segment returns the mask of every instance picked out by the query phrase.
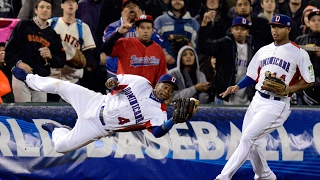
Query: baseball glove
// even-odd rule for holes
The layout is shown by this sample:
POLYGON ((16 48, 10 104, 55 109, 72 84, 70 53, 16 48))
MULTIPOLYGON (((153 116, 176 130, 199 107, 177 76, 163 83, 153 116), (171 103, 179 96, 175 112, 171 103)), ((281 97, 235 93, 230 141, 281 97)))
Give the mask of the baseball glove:
POLYGON ((189 44, 190 42, 190 40, 186 37, 184 36, 186 35, 178 34, 171 34, 170 36, 169 34, 168 40, 169 40, 171 44, 171 48, 173 52, 173 53, 178 54, 179 50, 184 46, 189 44))
POLYGON ((197 110, 199 103, 199 102, 197 99, 193 98, 179 98, 178 100, 177 98, 175 105, 175 109, 173 113, 172 119, 175 124, 179 123, 183 123, 189 120, 197 110))
POLYGON ((84 68, 86 65, 86 59, 82 52, 78 49, 76 49, 76 52, 73 58, 69 60, 66 61, 66 65, 67 65, 73 68, 80 69, 84 68))
POLYGON ((272 75, 270 71, 266 71, 265 76, 265 80, 264 78, 263 85, 261 87, 262 90, 266 90, 274 93, 280 96, 287 96, 289 93, 288 85, 285 84, 284 80, 274 75, 272 75))

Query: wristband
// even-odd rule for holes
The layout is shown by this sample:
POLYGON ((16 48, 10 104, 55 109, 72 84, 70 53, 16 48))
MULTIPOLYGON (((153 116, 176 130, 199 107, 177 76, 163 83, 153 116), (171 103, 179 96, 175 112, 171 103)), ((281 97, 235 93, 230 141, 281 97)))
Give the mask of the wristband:
POLYGON ((243 89, 241 88, 247 87, 256 83, 255 82, 252 78, 248 77, 250 76, 246 76, 237 84, 239 87, 239 89, 243 89))
POLYGON ((163 127, 166 128, 164 129, 168 131, 173 127, 174 123, 172 120, 172 118, 168 119, 163 125, 163 127))

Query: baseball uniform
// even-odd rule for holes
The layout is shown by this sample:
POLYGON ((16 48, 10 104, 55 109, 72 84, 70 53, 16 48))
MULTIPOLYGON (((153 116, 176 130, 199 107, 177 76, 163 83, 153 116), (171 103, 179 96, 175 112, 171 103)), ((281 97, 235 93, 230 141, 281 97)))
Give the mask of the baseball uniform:
POLYGON ((28 75, 26 79, 26 83, 31 88, 38 91, 44 91, 50 93, 59 94, 66 102, 70 103, 75 110, 78 116, 77 122, 71 131, 65 128, 55 128, 52 134, 52 138, 57 152, 65 152, 74 150, 96 139, 110 135, 115 132, 147 129, 151 132, 151 127, 160 126, 167 120, 167 116, 165 103, 157 99, 153 93, 153 89, 148 80, 143 77, 134 75, 116 75, 120 83, 111 94, 104 95, 97 93, 75 84, 69 82, 51 78, 45 78, 35 75, 28 75))
POLYGON ((266 71, 270 71, 277 76, 283 78, 286 84, 293 85, 298 82, 299 78, 303 78, 308 83, 312 83, 315 79, 312 65, 307 52, 292 42, 280 46, 278 46, 273 43, 263 47, 255 54, 248 67, 247 75, 258 83, 256 85, 256 93, 245 115, 242 128, 242 137, 238 147, 226 164, 221 173, 217 178, 222 180, 231 179, 237 169, 239 169, 249 155, 255 174, 255 179, 275 179, 276 177, 269 167, 263 153, 263 148, 261 145, 267 135, 279 127, 282 126, 289 116, 291 112, 290 107, 290 96, 279 97, 275 94, 271 92, 261 90, 261 85, 264 80, 266 71))

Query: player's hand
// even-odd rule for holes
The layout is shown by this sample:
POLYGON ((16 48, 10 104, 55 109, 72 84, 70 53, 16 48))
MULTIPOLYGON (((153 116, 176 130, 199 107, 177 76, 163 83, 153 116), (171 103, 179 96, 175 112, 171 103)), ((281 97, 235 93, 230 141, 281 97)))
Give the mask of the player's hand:
POLYGON ((27 64, 21 61, 20 64, 19 62, 17 66, 22 69, 24 69, 27 73, 32 74, 33 74, 33 68, 32 68, 27 64))
POLYGON ((201 26, 208 26, 206 25, 210 22, 213 22, 215 18, 216 14, 216 11, 212 10, 207 12, 206 12, 203 17, 203 19, 201 23, 201 26))
POLYGON ((122 24, 118 30, 118 31, 120 34, 124 34, 127 33, 132 26, 134 24, 130 23, 124 23, 126 24, 122 24))
POLYGON ((52 55, 50 49, 46 47, 41 48, 37 49, 40 51, 40 55, 41 55, 43 59, 51 59, 52 57, 52 55))
POLYGON ((121 83, 114 78, 112 77, 110 78, 106 81, 105 85, 108 89, 112 89, 119 85, 121 83))
POLYGON ((169 65, 170 65, 175 63, 175 59, 169 54, 167 54, 165 55, 166 59, 166 63, 169 65))
POLYGON ((226 91, 218 95, 221 96, 223 98, 230 94, 235 93, 239 90, 239 86, 237 85, 232 86, 228 87, 226 91))

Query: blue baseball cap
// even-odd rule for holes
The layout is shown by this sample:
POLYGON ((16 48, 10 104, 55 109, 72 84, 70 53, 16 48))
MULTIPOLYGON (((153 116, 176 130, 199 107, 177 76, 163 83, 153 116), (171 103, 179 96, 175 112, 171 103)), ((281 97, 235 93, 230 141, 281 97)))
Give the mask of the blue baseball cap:
POLYGON ((271 22, 267 24, 274 25, 279 25, 289 27, 291 27, 291 24, 290 17, 287 16, 282 14, 278 14, 274 15, 271 22))
POLYGON ((236 17, 233 19, 232 26, 232 27, 237 26, 243 26, 247 28, 250 28, 250 24, 248 19, 243 17, 238 16, 240 17, 236 17))
POLYGON ((158 83, 169 83, 173 85, 174 87, 174 89, 175 91, 179 90, 178 83, 178 79, 173 76, 169 74, 165 74, 163 75, 159 78, 158 83))

